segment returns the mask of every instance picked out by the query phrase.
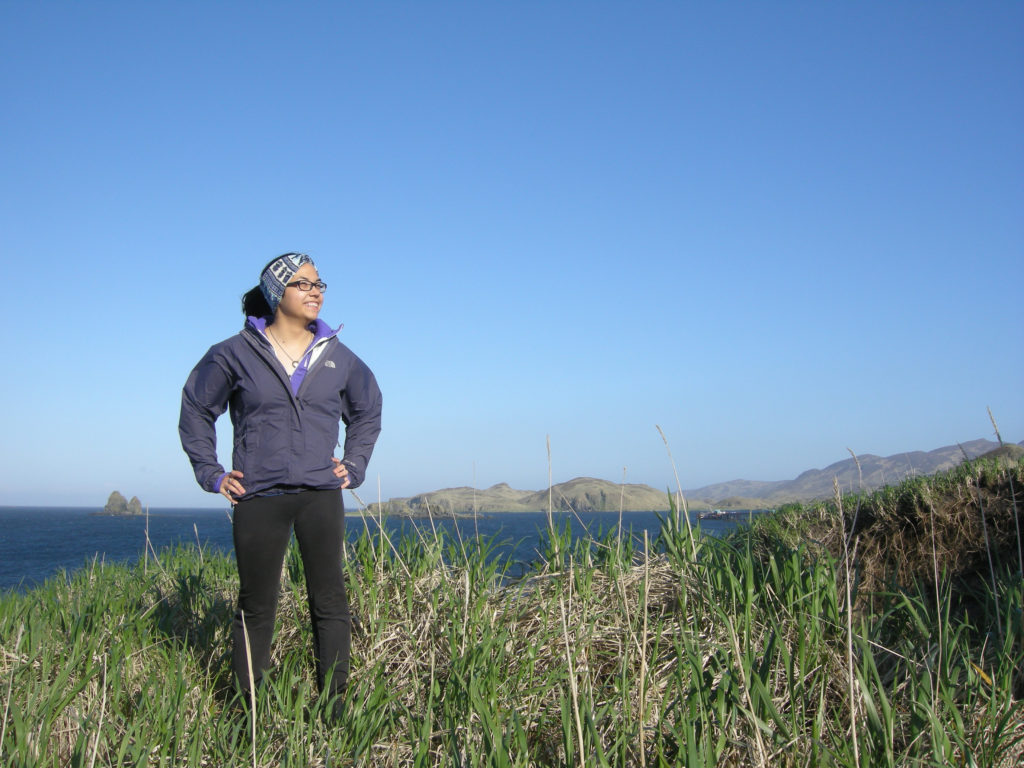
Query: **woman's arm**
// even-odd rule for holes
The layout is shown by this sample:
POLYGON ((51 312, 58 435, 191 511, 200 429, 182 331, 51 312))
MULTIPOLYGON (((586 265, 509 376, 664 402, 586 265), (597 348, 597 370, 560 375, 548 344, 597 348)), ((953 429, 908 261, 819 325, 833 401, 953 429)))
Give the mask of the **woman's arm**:
POLYGON ((226 410, 232 387, 231 377, 210 350, 191 372, 183 388, 179 421, 179 434, 183 448, 190 459, 197 481, 204 490, 213 493, 221 492, 222 482, 227 474, 217 458, 215 420, 226 410))
POLYGON ((356 358, 350 372, 342 398, 342 420, 346 428, 344 447, 344 457, 341 463, 348 471, 348 488, 357 488, 364 480, 366 469, 381 429, 382 396, 374 376, 365 363, 356 358))

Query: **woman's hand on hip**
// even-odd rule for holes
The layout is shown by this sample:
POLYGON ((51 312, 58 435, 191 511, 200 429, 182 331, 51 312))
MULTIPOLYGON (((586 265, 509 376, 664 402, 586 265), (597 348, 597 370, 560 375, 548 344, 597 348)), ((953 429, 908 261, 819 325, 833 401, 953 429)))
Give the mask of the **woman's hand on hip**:
POLYGON ((236 470, 230 470, 223 479, 220 485, 219 493, 227 498, 232 505, 236 504, 239 498, 246 492, 240 481, 243 476, 243 472, 236 470))
POLYGON ((346 488, 350 485, 351 480, 348 476, 348 470, 341 462, 341 460, 336 457, 332 457, 332 461, 334 462, 333 472, 337 478, 342 479, 342 485, 340 486, 342 489, 346 488))

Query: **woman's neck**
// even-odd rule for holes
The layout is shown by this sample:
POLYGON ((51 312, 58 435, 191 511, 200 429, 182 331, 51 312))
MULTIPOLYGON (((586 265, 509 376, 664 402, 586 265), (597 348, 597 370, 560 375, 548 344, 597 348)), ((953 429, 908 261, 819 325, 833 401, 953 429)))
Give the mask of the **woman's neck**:
POLYGON ((279 341, 286 344, 292 342, 307 341, 309 337, 310 331, 306 324, 301 320, 282 316, 281 313, 277 313, 272 322, 268 327, 279 341))

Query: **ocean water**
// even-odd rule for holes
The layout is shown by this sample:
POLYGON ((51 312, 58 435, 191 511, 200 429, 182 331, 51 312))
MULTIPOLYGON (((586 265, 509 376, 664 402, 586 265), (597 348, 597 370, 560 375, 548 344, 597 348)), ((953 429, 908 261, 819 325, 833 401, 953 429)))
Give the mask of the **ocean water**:
MULTIPOLYGON (((0 590, 25 590, 63 573, 69 573, 97 562, 138 562, 146 553, 147 517, 117 517, 97 515, 89 508, 25 507, 0 507, 0 590)), ((472 540, 477 536, 494 542, 494 556, 510 559, 509 576, 520 573, 537 558, 543 532, 547 527, 547 513, 492 513, 473 518, 434 520, 433 525, 450 533, 455 539, 472 540)), ((202 546, 205 550, 233 553, 231 521, 228 509, 151 509, 148 518, 148 538, 156 552, 175 545, 202 546)), ((577 515, 560 512, 553 516, 559 528, 568 520, 574 536, 595 535, 618 528, 619 513, 589 513, 577 515)), ((661 522, 656 512, 627 512, 622 515, 623 532, 641 542, 645 530, 651 540, 659 534, 661 522)), ((385 519, 385 532, 394 540, 405 533, 415 535, 417 528, 430 534, 431 522, 426 519, 385 519)), ((357 538, 367 526, 374 532, 378 523, 347 510, 346 529, 348 541, 357 538)), ((730 529, 746 517, 732 517, 726 520, 700 520, 702 531, 715 536, 730 529)))

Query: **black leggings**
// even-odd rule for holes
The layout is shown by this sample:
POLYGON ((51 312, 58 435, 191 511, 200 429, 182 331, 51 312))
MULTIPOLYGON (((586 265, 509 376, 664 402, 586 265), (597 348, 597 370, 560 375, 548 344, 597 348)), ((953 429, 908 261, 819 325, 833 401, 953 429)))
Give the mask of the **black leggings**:
POLYGON ((302 492, 259 497, 241 501, 235 506, 233 520, 233 539, 240 580, 238 607, 233 626, 233 669, 242 691, 250 690, 246 644, 247 633, 255 684, 259 685, 265 671, 270 665, 270 654, 283 561, 293 527, 303 561, 313 633, 318 688, 323 692, 327 675, 333 669, 329 694, 344 692, 349 670, 351 621, 342 568, 342 547, 344 536, 344 508, 340 490, 307 490, 302 492))

